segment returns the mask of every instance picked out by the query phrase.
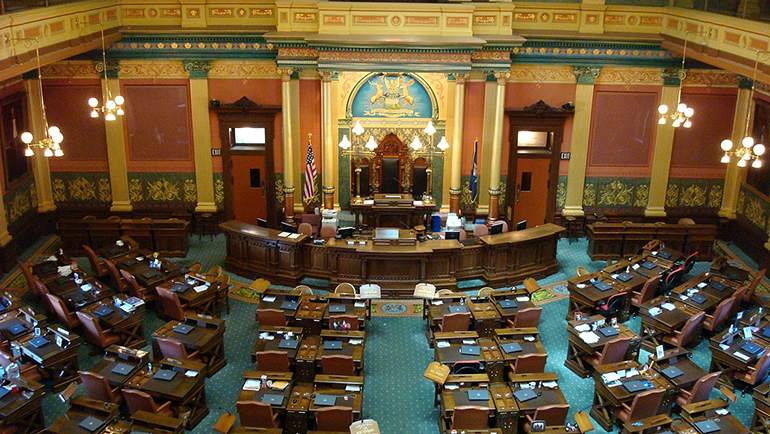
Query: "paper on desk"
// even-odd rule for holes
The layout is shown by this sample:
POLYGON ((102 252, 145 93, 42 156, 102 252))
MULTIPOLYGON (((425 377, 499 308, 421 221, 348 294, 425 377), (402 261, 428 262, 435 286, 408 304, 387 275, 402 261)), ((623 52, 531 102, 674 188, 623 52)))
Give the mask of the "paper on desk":
POLYGON ((631 267, 635 270, 639 269, 640 267, 640 265, 639 264, 635 264, 631 267))
POLYGON ((662 309, 658 307, 653 307, 648 309, 648 313, 652 316, 654 317, 658 315, 662 312, 662 309))
POLYGON ((558 383, 555 381, 547 381, 542 383, 542 386, 546 388, 553 389, 557 387, 558 387, 558 383))
POLYGON ((421 206, 423 205, 423 201, 415 200, 413 202, 414 206, 421 206))
POLYGON ((476 344, 476 341, 472 339, 465 339, 461 342, 465 345, 472 345, 476 344))
POLYGON ((275 390, 284 390, 290 384, 286 381, 282 381, 278 380, 280 381, 273 381, 270 387, 275 390))
POLYGON ((292 239, 296 239, 300 237, 302 235, 298 233, 293 233, 289 235, 288 238, 292 239))
POLYGON ((87 292, 93 289, 93 287, 92 285, 87 283, 88 284, 81 285, 81 287, 80 287, 82 291, 87 292))
POLYGON ((728 415, 730 413, 728 409, 722 408, 723 409, 719 409, 715 410, 715 413, 722 416, 728 415))
POLYGON ((697 285, 698 288, 703 288, 707 286, 707 283, 706 282, 702 282, 697 285))
POLYGON ((526 302, 530 301, 530 298, 526 296, 518 296, 517 298, 516 296, 516 301, 521 302, 526 302))
POLYGON ((276 296, 274 296, 270 295, 272 296, 267 296, 262 299, 263 301, 267 303, 271 303, 275 301, 276 300, 276 296))
POLYGON ((209 287, 210 286, 203 284, 205 285, 199 285, 194 287, 194 290, 199 293, 204 291, 208 289, 209 287))
POLYGON ((249 379, 247 380, 246 380, 242 388, 242 390, 246 390, 259 391, 261 387, 261 381, 258 379, 249 379))
MULTIPOLYGON (((689 297, 687 295, 681 294, 680 293, 679 298, 684 301, 685 300, 689 299, 689 297)), ((667 310, 671 310, 673 309, 669 309, 667 310)))
POLYGON ((54 255, 52 255, 47 258, 47 261, 57 261, 57 257, 54 255))
POLYGON ((374 204, 374 200, 370 199, 365 199, 363 202, 364 205, 372 205, 374 204))
POLYGON ((192 378, 196 377, 199 373, 198 371, 193 370, 189 370, 185 372, 185 376, 191 378, 192 378))
POLYGON ((588 331, 590 332, 583 332, 579 334, 579 337, 585 342, 589 344, 598 342, 599 340, 599 336, 593 332, 588 331))
POLYGON ((268 333, 261 333, 258 337, 262 340, 274 340, 275 338, 276 337, 268 333))
POLYGON ((459 389, 459 385, 449 384, 451 385, 446 385, 443 387, 447 390, 455 390, 459 389))
POLYGON ((444 304, 443 300, 433 300, 431 303, 436 306, 439 306, 444 304))
POLYGON ((361 339, 350 339, 349 342, 352 345, 359 345, 363 343, 363 340, 361 339))
POLYGON ((446 348, 451 346, 449 342, 447 341, 437 341, 435 345, 436 345, 437 348, 446 348))
POLYGON ((525 336, 523 339, 528 342, 533 342, 537 339, 533 336, 525 336))
POLYGON ((278 234, 278 237, 287 237, 291 234, 288 232, 282 232, 278 234))
POLYGON ((735 356, 745 361, 748 361, 750 358, 751 357, 739 351, 735 351, 734 354, 735 356))
POLYGON ((576 286, 578 289, 582 289, 586 287, 586 284, 580 283, 578 284, 576 284, 576 286))
POLYGON ((360 392, 360 386, 356 385, 348 384, 350 385, 346 385, 345 390, 349 392, 360 392))
POLYGON ((609 373, 602 374, 602 378, 605 383, 609 383, 620 379, 620 376, 615 372, 607 372, 609 373))
POLYGON ((590 325, 586 324, 582 324, 574 327, 576 331, 581 332, 585 332, 590 331, 591 328, 590 325))
POLYGON ((72 272, 71 266, 67 265, 68 266, 59 266, 57 269, 59 275, 62 276, 69 276, 72 272))
POLYGON ((675 309, 676 307, 673 303, 667 302, 662 304, 661 303, 661 307, 669 311, 671 311, 675 309))
POLYGON ((354 307, 359 308, 365 308, 366 306, 366 302, 360 301, 358 301, 354 303, 354 307))
POLYGON ((637 369, 635 368, 630 368, 626 373, 626 378, 630 378, 635 376, 639 374, 637 369))

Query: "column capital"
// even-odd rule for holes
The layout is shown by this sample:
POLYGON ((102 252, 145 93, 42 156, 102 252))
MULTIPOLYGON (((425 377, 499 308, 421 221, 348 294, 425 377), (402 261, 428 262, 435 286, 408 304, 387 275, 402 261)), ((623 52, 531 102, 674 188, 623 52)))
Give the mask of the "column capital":
POLYGON ((686 77, 687 75, 686 71, 674 68, 666 68, 661 71, 661 76, 663 80, 663 86, 679 86, 686 77))
POLYGON ((574 66, 573 73, 576 77, 577 81, 577 84, 588 84, 592 85, 595 83, 595 79, 600 75, 602 67, 590 66, 574 66))
POLYGON ((291 80, 291 77, 296 70, 297 69, 282 67, 284 68, 279 68, 278 67, 277 72, 281 77, 282 81, 287 82, 291 80))
MULTIPOLYGON (((120 61, 114 60, 116 61, 106 61, 106 78, 118 78, 119 73, 122 67, 120 64, 120 61)), ((99 76, 104 76, 105 72, 105 64, 100 61, 94 61, 94 69, 101 75, 99 76)))
POLYGON ((333 195, 335 192, 335 186, 323 186, 322 189, 324 194, 329 194, 333 195))
POLYGON ((336 74, 334 71, 328 71, 322 70, 318 72, 320 73, 319 74, 322 82, 331 82, 336 74))
POLYGON ((284 185, 283 190, 284 194, 286 195, 295 193, 295 187, 292 185, 284 185))
POLYGON ((507 81, 510 77, 510 71, 495 71, 493 74, 499 86, 504 86, 507 82, 507 81))
POLYGON ((465 84, 465 83, 468 78, 470 74, 466 73, 454 73, 451 75, 455 78, 454 79, 457 84, 465 84))
POLYGON ((739 89, 752 89, 754 86, 754 81, 748 77, 740 76, 738 78, 738 85, 739 89))
POLYGON ((183 64, 184 70, 188 72, 190 78, 206 78, 208 73, 211 68, 210 62, 207 60, 183 60, 183 64))

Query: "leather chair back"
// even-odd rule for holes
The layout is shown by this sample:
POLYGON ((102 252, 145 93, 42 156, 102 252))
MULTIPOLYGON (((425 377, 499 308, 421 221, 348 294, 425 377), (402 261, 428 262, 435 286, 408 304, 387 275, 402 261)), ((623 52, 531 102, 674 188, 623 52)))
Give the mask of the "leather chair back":
POLYGON ((352 356, 336 355, 330 356, 322 356, 321 361, 322 373, 326 375, 334 375, 351 376, 355 375, 355 365, 352 356))
POLYGON ((161 352, 161 353, 164 358, 172 358, 180 360, 185 360, 189 357, 185 347, 183 343, 173 339, 159 338, 156 340, 161 352))
POLYGON ((257 401, 250 401, 246 402, 242 401, 238 401, 236 404, 237 410, 239 414, 241 425, 245 427, 260 428, 274 428, 272 405, 257 401))
POLYGON ((764 380, 767 375, 770 368, 770 351, 766 351, 763 355, 757 362, 755 365, 755 369, 752 373, 749 378, 749 382, 751 385, 755 385, 764 380))
POLYGON ((711 322, 710 322, 707 327, 704 323, 704 327, 711 331, 718 330, 729 316, 735 304, 740 302, 736 296, 722 300, 713 313, 711 322))
POLYGON ((97 319, 85 312, 78 311, 77 315, 84 329, 87 340, 96 346, 102 348, 106 347, 106 344, 103 330, 97 319))
POLYGON ((455 408, 452 417, 451 430, 482 430, 488 428, 489 411, 486 408, 477 406, 460 406, 455 408))
POLYGON ((353 415, 352 408, 349 407, 333 406, 317 410, 316 419, 317 430, 321 431, 340 432, 348 433, 350 425, 353 423, 353 415))
POLYGON ((648 301, 654 297, 656 291, 660 285, 661 276, 659 275, 647 280, 640 291, 639 301, 639 305, 640 305, 648 301))
POLYGON ((144 299, 144 295, 142 289, 136 280, 133 274, 132 274, 126 270, 120 269, 120 274, 125 282, 126 288, 128 293, 132 296, 142 299, 144 299))
POLYGON ((260 326, 286 326, 287 324, 286 318, 284 313, 282 310, 274 309, 257 309, 257 319, 260 326))
POLYGON ((303 234, 309 236, 309 237, 313 235, 313 230, 312 226, 308 223, 303 222, 298 226, 297 233, 303 234))
POLYGON ((634 399, 630 407, 629 418, 628 422, 633 422, 656 415, 657 413, 666 390, 662 389, 652 389, 638 394, 634 399))
POLYGON ((18 265, 24 276, 27 283, 28 289, 34 296, 39 297, 39 294, 37 294, 33 286, 33 276, 29 266, 23 262, 19 260, 17 260, 18 265))
POLYGON ((257 359, 257 369, 261 371, 274 372, 290 372, 290 364, 288 354, 283 351, 262 351, 256 353, 257 359))
POLYGON ((133 415, 137 411, 142 410, 151 413, 157 413, 158 406, 151 395, 141 391, 133 389, 122 389, 123 396, 128 408, 129 415, 133 415))
POLYGON ((599 360, 599 365, 609 364, 619 362, 624 360, 632 339, 630 338, 617 338, 610 341, 606 344, 599 360))
POLYGON ((748 302, 755 290, 758 285, 764 277, 766 273, 767 269, 762 269, 755 277, 749 285, 749 289, 748 290, 741 301, 742 302, 748 302))
POLYGON ((70 312, 63 301, 58 297, 52 294, 46 294, 46 297, 56 313, 59 320, 65 324, 66 324, 68 328, 73 328, 79 326, 80 324, 78 317, 70 312))
POLYGON ((545 421, 547 427, 558 426, 564 426, 566 422, 566 418, 568 414, 570 407, 569 405, 549 405, 536 409, 533 420, 541 420, 545 421))
POLYGON ((51 305, 50 301, 47 296, 50 292, 43 282, 38 279, 33 278, 33 286, 36 292, 42 300, 46 309, 50 312, 54 313, 55 311, 53 305, 51 305))
POLYGON ((459 312, 443 315, 442 320, 441 331, 446 332, 465 331, 469 330, 470 322, 470 316, 471 316, 469 312, 459 312))
POLYGON ((97 276, 101 277, 106 275, 107 271, 103 263, 100 262, 97 255, 93 249, 87 245, 83 244, 82 247, 85 251, 90 264, 93 271, 97 276))
POLYGON ((478 237, 483 236, 489 235, 489 228, 484 224, 476 224, 474 227, 473 231, 473 235, 478 237))
POLYGON ((160 287, 155 287, 158 294, 164 314, 169 317, 178 321, 184 321, 184 310, 182 307, 177 295, 172 291, 168 289, 160 287))
POLYGON ((543 373, 544 371, 547 359, 547 354, 527 354, 529 355, 524 355, 517 358, 514 365, 514 370, 515 374, 530 373, 543 373))
POLYGON ((116 290, 120 292, 126 292, 126 287, 120 274, 115 264, 111 261, 107 259, 104 259, 103 262, 109 276, 112 287, 116 290))
POLYGON ((696 403, 708 400, 711 392, 718 380, 721 374, 721 371, 705 374, 704 376, 697 380, 691 391, 687 404, 696 403))
POLYGON ((540 317, 542 312, 542 308, 538 307, 533 307, 520 310, 516 315, 514 322, 514 328, 534 327, 538 326, 540 317))
POLYGON ((114 401, 110 386, 108 382, 104 376, 88 371, 79 371, 79 377, 85 388, 89 398, 106 402, 114 402, 114 401))
POLYGON ((326 225, 321 227, 319 234, 320 238, 326 240, 330 239, 335 237, 337 233, 337 229, 333 226, 329 225, 326 225))
POLYGON ((677 346, 681 347, 685 346, 694 340, 697 336, 698 332, 698 328, 701 324, 705 316, 705 312, 702 311, 694 315, 689 318, 683 327, 677 343, 677 346))

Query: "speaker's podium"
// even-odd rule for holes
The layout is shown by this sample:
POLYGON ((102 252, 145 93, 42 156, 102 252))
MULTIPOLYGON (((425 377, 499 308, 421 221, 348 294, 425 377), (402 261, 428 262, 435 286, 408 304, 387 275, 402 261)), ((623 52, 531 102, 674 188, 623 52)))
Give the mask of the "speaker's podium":
POLYGON ((373 245, 380 246, 414 246, 416 243, 416 232, 412 230, 393 228, 375 228, 373 234, 372 239, 373 245))
POLYGON ((408 229, 420 224, 425 225, 427 216, 435 209, 435 203, 426 203, 413 199, 412 194, 375 194, 373 199, 364 200, 361 204, 351 203, 351 212, 356 216, 356 226, 359 226, 359 222, 366 227, 398 227, 408 229))

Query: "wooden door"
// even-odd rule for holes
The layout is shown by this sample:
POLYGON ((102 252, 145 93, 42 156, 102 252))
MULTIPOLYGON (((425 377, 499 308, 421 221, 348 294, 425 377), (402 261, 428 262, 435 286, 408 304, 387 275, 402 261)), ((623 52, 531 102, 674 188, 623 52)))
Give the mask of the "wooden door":
POLYGON ((519 158, 516 165, 517 169, 516 182, 514 196, 515 203, 512 225, 527 219, 527 227, 545 224, 548 205, 551 158, 519 158))
POLYGON ((267 167, 264 154, 231 153, 230 159, 231 177, 233 196, 233 213, 235 219, 246 223, 255 224, 258 218, 267 220, 268 215, 267 208, 266 178, 267 172, 267 167))

